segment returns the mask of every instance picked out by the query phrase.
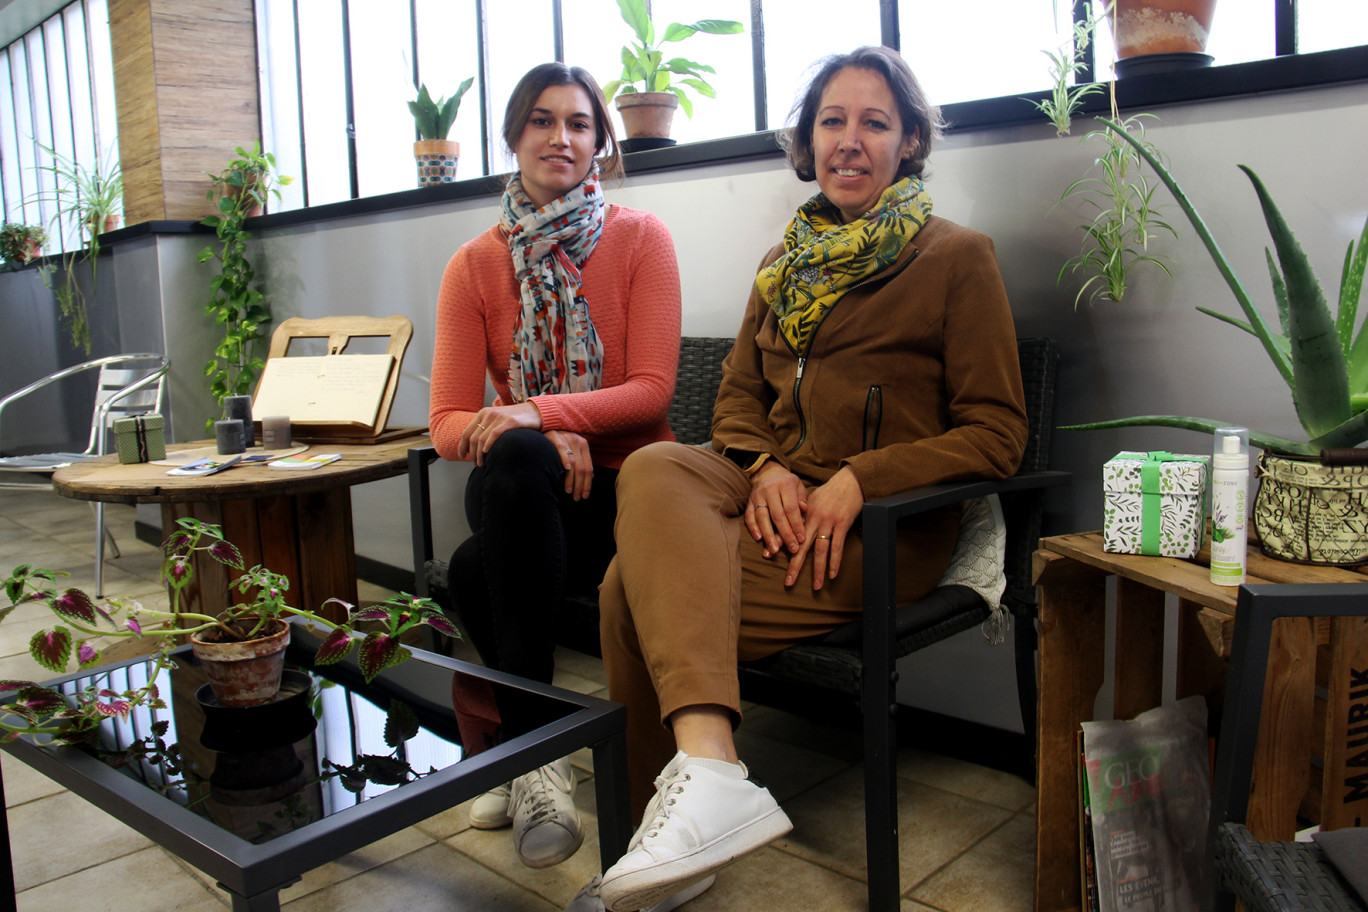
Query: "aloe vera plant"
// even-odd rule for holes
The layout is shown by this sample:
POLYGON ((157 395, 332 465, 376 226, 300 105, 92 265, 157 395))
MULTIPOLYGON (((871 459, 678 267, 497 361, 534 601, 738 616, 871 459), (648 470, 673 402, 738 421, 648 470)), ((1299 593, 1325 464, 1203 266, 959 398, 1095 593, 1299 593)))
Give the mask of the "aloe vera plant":
MULTIPOLYGON (((1351 241, 1344 257, 1337 311, 1333 316, 1309 260, 1259 177, 1248 166, 1239 166, 1250 179, 1260 203, 1277 255, 1265 249, 1279 320, 1279 329, 1274 329, 1265 321, 1193 203, 1152 149, 1127 132, 1120 123, 1102 119, 1103 126, 1136 149, 1170 191, 1202 241, 1243 311, 1245 321, 1201 306, 1197 309, 1257 337, 1288 386, 1308 440, 1300 441, 1250 430, 1250 443, 1268 450, 1289 455, 1314 455, 1324 448, 1353 447, 1368 440, 1368 338, 1361 327, 1355 337, 1358 309, 1368 257, 1368 220, 1356 243, 1351 241)), ((1231 422, 1172 415, 1147 415, 1071 426, 1076 430, 1140 426, 1165 426, 1210 432, 1231 422)))

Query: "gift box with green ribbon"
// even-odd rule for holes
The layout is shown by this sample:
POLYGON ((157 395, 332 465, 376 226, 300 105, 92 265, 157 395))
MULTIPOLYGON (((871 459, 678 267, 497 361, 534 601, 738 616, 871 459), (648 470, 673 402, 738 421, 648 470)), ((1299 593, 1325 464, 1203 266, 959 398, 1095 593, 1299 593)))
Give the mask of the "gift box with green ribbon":
POLYGON ((141 463, 165 459, 165 433, 163 416, 155 412, 143 415, 118 419, 114 423, 116 446, 120 462, 124 464, 141 463))
POLYGON ((1144 452, 1122 451, 1103 466, 1104 508, 1104 549, 1109 552, 1191 558, 1196 555, 1203 541, 1209 457, 1204 455, 1177 454, 1160 451, 1144 452))

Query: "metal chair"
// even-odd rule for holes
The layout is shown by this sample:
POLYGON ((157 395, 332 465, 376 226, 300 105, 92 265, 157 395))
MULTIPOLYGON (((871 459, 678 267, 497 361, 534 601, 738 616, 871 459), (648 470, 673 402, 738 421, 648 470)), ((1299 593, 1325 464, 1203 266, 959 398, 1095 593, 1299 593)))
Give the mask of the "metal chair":
POLYGON ((1238 898, 1249 912, 1364 912, 1364 906, 1315 842, 1259 842, 1245 826, 1274 619, 1282 617, 1368 617, 1368 584, 1352 583, 1243 585, 1238 596, 1213 788, 1209 849, 1219 877, 1213 909, 1229 912, 1238 898))
MULTIPOLYGON (((164 381, 170 362, 161 354, 128 354, 99 358, 52 373, 0 399, 0 429, 4 428, 4 410, 19 401, 63 380, 98 370, 89 436, 86 449, 80 452, 52 452, 0 457, 0 488, 51 488, 39 480, 21 481, 20 476, 48 478, 57 470, 81 461, 105 455, 113 422, 122 418, 161 410, 164 399, 164 381)), ((97 502, 93 504, 96 516, 95 588, 97 597, 102 597, 103 565, 106 537, 112 547, 114 558, 119 556, 118 546, 104 523, 104 504, 97 502)))

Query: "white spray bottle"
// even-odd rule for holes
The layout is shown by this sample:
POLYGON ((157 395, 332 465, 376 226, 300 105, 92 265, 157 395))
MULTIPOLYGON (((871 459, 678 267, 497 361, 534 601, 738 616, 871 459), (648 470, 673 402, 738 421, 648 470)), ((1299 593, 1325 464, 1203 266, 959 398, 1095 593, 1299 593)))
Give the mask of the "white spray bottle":
POLYGON ((1238 586, 1245 581, 1247 553, 1247 531, 1249 466, 1248 433, 1246 428, 1226 427, 1215 430, 1212 479, 1212 536, 1210 550, 1210 578, 1213 585, 1238 586))

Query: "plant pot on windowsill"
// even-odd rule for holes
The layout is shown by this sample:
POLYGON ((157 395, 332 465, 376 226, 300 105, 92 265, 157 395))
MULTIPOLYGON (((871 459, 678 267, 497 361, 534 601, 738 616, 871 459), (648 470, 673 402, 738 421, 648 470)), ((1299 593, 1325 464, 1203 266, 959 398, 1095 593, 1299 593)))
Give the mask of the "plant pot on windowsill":
POLYGON ((1118 77, 1203 67, 1211 64, 1213 58, 1205 52, 1217 0, 1116 0, 1115 7, 1108 13, 1117 51, 1117 58, 1114 68, 1118 77))
POLYGON ((92 235, 102 234, 115 230, 119 227, 121 217, 117 214, 106 215, 102 217, 97 214, 91 214, 86 221, 86 225, 92 235), (95 230, 98 226, 99 230, 95 230))
POLYGON ((460 152, 459 142, 448 140, 417 140, 414 144, 414 152, 418 173, 418 184, 420 188, 455 182, 460 152))
POLYGON ((625 153, 674 145, 676 141, 670 138, 670 134, 674 113, 679 104, 678 96, 670 92, 630 92, 617 95, 614 99, 627 137, 621 144, 625 153))

